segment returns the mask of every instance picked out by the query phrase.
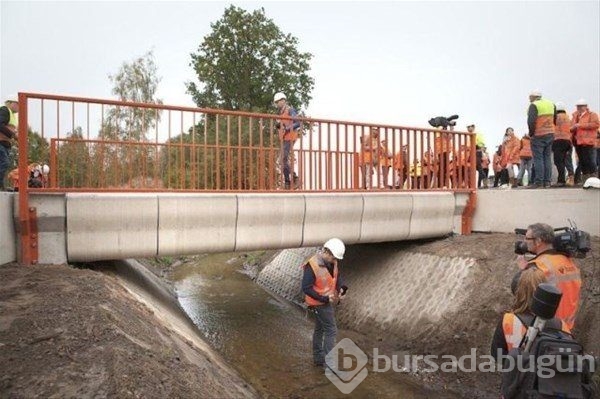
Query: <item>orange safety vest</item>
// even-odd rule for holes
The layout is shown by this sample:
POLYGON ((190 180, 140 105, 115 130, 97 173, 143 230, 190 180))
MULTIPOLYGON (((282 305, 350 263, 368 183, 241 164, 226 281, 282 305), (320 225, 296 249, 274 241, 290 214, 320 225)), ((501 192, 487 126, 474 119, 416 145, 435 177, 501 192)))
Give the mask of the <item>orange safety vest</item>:
POLYGON ((532 158, 531 141, 531 139, 527 136, 528 137, 523 137, 521 140, 520 152, 519 154, 520 158, 532 158))
POLYGON ((556 126, 556 131, 555 135, 554 140, 568 140, 570 143, 572 135, 570 130, 571 126, 570 120, 567 114, 563 112, 557 113, 556 126))
POLYGON ((458 153, 457 166, 466 166, 466 167, 470 166, 470 148, 467 146, 461 146, 459 149, 458 153))
POLYGON ((290 105, 285 105, 281 111, 279 115, 283 117, 280 122, 279 136, 280 140, 287 141, 295 141, 298 137, 298 131, 293 129, 293 119, 282 119, 285 118, 290 118, 290 105), (286 129, 290 131, 286 132, 286 129))
POLYGON ((374 164, 377 164, 378 154, 380 151, 378 140, 377 138, 373 138, 369 135, 364 138, 371 141, 370 148, 371 149, 367 149, 362 146, 361 145, 360 163, 361 165, 370 164, 375 160, 374 164))
POLYGON ((581 115, 577 112, 573 113, 572 124, 577 124, 579 125, 575 132, 576 145, 586 145, 595 146, 597 138, 597 132, 600 125, 597 114, 588 110, 581 115))
MULTIPOLYGON (((527 327, 523 323, 520 318, 513 313, 505 313, 503 317, 502 324, 503 331, 508 351, 515 348, 518 348, 525 335, 527 331, 527 327)), ((561 330, 570 333, 570 330, 564 321, 561 321, 561 330)))
POLYGON ((379 162, 381 166, 391 166, 391 157, 387 147, 387 145, 381 144, 379 150, 379 162))
POLYGON ((434 148, 436 155, 443 153, 449 152, 451 147, 451 134, 446 131, 438 131, 435 133, 434 144, 434 148))
POLYGON ((571 259, 561 254, 542 254, 528 262, 535 264, 536 267, 544 272, 549 283, 555 285, 562 293, 562 297, 555 316, 564 322, 570 331, 574 326, 576 314, 578 310, 581 284, 580 270, 571 259))
POLYGON ((538 112, 536 120, 534 136, 541 136, 553 133, 555 133, 554 116, 555 111, 555 107, 553 103, 548 100, 544 99, 540 99, 533 102, 534 106, 536 107, 538 112))
POLYGON ((503 154, 506 154, 505 158, 507 163, 516 164, 520 164, 520 143, 517 137, 513 135, 510 139, 509 138, 503 146, 503 154))
MULTIPOLYGON (((338 271, 337 260, 334 264, 333 277, 328 271, 327 267, 319 265, 317 255, 314 255, 308 262, 308 264, 311 268, 315 276, 315 281, 313 288, 318 295, 327 296, 335 294, 338 275, 338 271)), ((305 294, 305 302, 307 306, 319 306, 325 304, 305 294)))

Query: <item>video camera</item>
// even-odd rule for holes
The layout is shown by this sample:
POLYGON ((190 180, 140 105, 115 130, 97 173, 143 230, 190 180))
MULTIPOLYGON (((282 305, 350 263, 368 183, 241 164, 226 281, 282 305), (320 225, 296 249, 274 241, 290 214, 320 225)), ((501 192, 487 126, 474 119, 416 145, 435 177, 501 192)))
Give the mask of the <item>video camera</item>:
MULTIPOLYGON (((590 234, 584 231, 578 230, 576 226, 570 221, 571 227, 562 227, 554 229, 555 235, 553 242, 553 246, 555 250, 569 257, 580 258, 585 258, 591 247, 590 234)), ((514 253, 521 255, 528 253, 527 245, 525 241, 516 241, 514 253)), ((527 230, 516 228, 515 233, 519 235, 525 235, 527 230)))
POLYGON ((439 128, 440 126, 444 130, 446 130, 448 126, 455 126, 456 124, 456 119, 460 118, 459 117, 458 115, 452 115, 448 117, 437 116, 439 117, 437 117, 431 118, 428 122, 431 126, 439 128))

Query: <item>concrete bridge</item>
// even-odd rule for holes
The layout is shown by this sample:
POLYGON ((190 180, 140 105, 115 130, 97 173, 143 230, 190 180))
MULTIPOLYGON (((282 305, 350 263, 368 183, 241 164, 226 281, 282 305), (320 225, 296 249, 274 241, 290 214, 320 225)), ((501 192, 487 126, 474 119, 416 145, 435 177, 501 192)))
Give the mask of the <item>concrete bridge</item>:
MULTIPOLYGON (((58 263, 219 252, 318 246, 334 235, 351 244, 409 240, 461 233, 462 217, 470 194, 447 192, 377 193, 303 193, 293 194, 239 193, 225 194, 105 193, 29 194, 29 205, 37 210, 37 223, 38 263, 58 263)), ((2 213, 2 263, 16 260, 19 236, 19 210, 18 193, 0 193, 0 206, 2 213)))

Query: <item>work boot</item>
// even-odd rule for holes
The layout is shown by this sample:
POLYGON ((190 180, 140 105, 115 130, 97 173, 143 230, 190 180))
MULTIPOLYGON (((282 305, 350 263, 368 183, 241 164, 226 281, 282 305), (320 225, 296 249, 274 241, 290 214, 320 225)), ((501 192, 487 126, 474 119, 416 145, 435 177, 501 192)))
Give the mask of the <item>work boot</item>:
POLYGON ((285 190, 290 190, 291 186, 291 183, 288 181, 286 181, 284 187, 285 190))
POLYGON ((566 186, 569 187, 573 187, 574 185, 574 177, 573 175, 569 175, 567 178, 566 182, 566 186))
POLYGON ((509 182, 510 188, 515 188, 519 187, 517 185, 516 178, 509 178, 509 182))

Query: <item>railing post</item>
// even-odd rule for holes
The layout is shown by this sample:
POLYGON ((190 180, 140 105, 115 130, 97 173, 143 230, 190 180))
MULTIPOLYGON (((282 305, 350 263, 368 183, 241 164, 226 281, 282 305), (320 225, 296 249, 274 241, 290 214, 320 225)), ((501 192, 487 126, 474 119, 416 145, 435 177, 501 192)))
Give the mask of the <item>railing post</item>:
POLYGON ((18 198, 19 204, 19 231, 21 244, 20 247, 20 264, 27 266, 37 263, 38 257, 36 219, 36 209, 29 206, 28 187, 28 117, 28 100, 26 94, 18 93, 19 108, 18 117, 19 122, 18 131, 19 161, 18 159, 19 186, 18 198))

